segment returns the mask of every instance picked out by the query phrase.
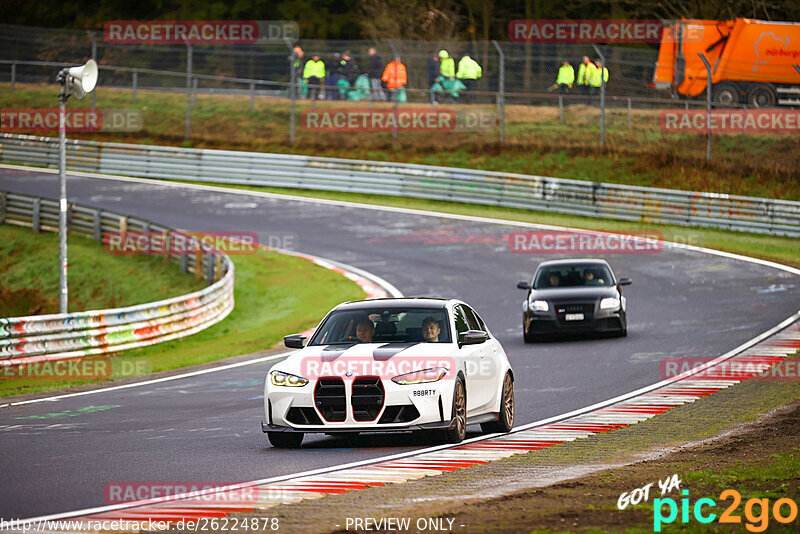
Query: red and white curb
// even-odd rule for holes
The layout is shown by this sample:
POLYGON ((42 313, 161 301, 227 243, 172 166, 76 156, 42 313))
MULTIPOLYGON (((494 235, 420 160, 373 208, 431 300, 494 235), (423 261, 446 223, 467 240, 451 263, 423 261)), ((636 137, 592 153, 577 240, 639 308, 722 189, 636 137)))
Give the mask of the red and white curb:
POLYGON ((404 482, 448 472, 630 426, 676 407, 690 403, 757 376, 800 350, 800 311, 771 330, 699 368, 604 403, 521 427, 507 434, 484 436, 468 440, 457 446, 442 446, 295 475, 210 489, 196 493, 122 504, 37 519, 60 519, 68 517, 88 524, 103 520, 138 521, 151 519, 171 523, 209 518, 221 518, 236 513, 245 513, 375 486, 404 482))

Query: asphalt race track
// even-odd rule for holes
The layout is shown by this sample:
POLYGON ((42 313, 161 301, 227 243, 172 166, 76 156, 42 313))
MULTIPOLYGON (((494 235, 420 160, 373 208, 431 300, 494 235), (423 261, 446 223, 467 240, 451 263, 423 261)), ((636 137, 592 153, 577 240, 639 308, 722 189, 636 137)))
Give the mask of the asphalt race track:
MULTIPOLYGON (((181 228, 199 231, 253 231, 264 241, 289 235, 295 250, 346 263, 386 279, 408 296, 431 295, 461 298, 475 306, 507 350, 516 374, 517 424, 527 423, 589 405, 660 381, 659 361, 666 357, 716 357, 780 322, 798 309, 800 282, 794 275, 765 266, 699 252, 667 249, 657 254, 623 254, 606 256, 618 276, 632 276, 633 285, 624 289, 628 298, 629 336, 621 339, 596 339, 524 345, 521 332, 521 302, 525 293, 515 288, 517 281, 529 278, 538 261, 552 257, 512 254, 502 237, 519 227, 282 198, 196 190, 155 183, 138 183, 71 176, 67 186, 70 201, 132 214, 181 228)), ((268 362, 163 383, 9 408, 0 409, 0 454, 5 475, 0 490, 0 518, 22 518, 104 505, 104 486, 117 481, 189 481, 230 482, 259 479, 387 455, 427 445, 402 435, 372 435, 357 444, 326 436, 307 437, 301 450, 281 451, 271 448, 261 431, 263 382, 268 362)), ((0 168, 0 189, 55 198, 58 190, 56 174, 0 168)))

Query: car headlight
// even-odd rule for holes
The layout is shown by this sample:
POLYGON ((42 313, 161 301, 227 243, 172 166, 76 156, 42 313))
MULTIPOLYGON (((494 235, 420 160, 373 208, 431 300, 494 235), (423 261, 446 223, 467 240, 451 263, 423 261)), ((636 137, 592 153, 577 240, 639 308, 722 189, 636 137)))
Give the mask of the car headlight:
POLYGON ((547 301, 541 300, 535 300, 532 304, 532 309, 535 311, 545 312, 549 310, 549 306, 547 301))
POLYGON ((391 379, 394 382, 401 385, 408 385, 435 382, 443 378, 448 373, 448 368, 444 367, 435 367, 427 369, 408 373, 396 376, 391 379))
POLYGON ((617 298, 611 297, 613 298, 605 298, 601 300, 600 307, 601 310, 608 309, 618 309, 620 306, 620 300, 617 298))
POLYGON ((300 387, 305 386, 309 381, 308 379, 279 371, 271 371, 270 376, 272 384, 277 386, 300 387))

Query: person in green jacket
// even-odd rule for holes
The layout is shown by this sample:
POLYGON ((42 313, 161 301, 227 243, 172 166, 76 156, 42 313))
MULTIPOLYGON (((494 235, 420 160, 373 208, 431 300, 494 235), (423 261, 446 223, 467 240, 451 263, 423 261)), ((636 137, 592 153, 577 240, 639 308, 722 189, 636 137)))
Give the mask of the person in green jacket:
POLYGON ((325 63, 321 60, 319 55, 314 55, 311 60, 307 61, 303 70, 303 78, 310 89, 310 97, 314 102, 319 96, 319 92, 321 88, 321 81, 325 78, 326 72, 325 63))
POLYGON ((446 50, 442 49, 438 53, 440 65, 440 74, 450 79, 455 79, 455 63, 453 59, 446 50))
POLYGON ((556 84, 557 82, 560 94, 567 94, 572 87, 575 80, 575 73, 573 68, 567 60, 564 60, 560 68, 559 69, 556 84))
POLYGON ((479 64, 470 57, 469 53, 465 53, 459 61, 456 76, 466 87, 466 92, 464 100, 469 102, 473 101, 472 92, 476 88, 477 80, 482 77, 482 70, 479 64))
POLYGON ((597 60, 594 70, 591 73, 590 83, 592 90, 592 95, 596 95, 599 93, 600 89, 603 84, 607 84, 609 76, 607 68, 603 67, 601 60, 597 60))

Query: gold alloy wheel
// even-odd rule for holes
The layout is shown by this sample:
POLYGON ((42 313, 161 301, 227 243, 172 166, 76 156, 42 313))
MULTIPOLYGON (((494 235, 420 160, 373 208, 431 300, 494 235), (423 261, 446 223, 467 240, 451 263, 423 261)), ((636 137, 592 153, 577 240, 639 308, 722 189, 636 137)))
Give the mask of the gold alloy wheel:
POLYGON ((513 427, 514 417, 514 399, 513 382, 510 374, 507 373, 504 380, 503 391, 503 409, 505 413, 505 417, 509 427, 513 427))
POLYGON ((459 436, 464 436, 466 432, 466 406, 464 386, 463 382, 458 381, 456 385, 454 404, 456 423, 456 430, 459 436))

